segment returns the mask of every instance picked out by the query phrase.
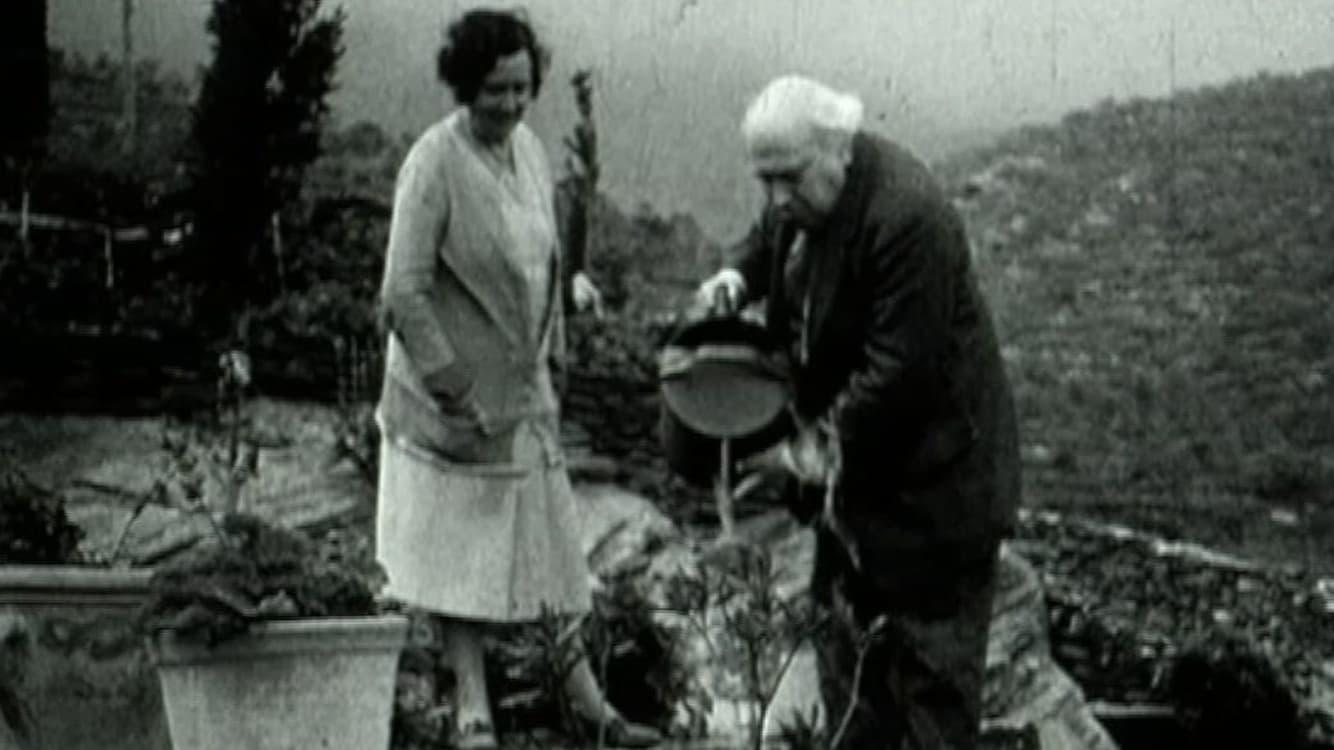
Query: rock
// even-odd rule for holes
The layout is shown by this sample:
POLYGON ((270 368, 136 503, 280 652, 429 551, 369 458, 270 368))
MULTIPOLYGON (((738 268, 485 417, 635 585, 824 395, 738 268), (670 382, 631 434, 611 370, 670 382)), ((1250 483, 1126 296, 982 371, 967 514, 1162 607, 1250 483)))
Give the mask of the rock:
POLYGON ((1302 388, 1307 392, 1313 394, 1318 393, 1327 387, 1328 379, 1324 373, 1317 369, 1312 369, 1302 375, 1300 380, 1302 388))
POLYGON ((576 491, 580 501, 581 519, 581 537, 583 548, 593 574, 605 577, 640 562, 647 562, 647 555, 662 547, 667 540, 678 539, 681 535, 673 522, 646 498, 612 484, 578 484, 576 491))
POLYGON ((1046 466, 1054 463, 1055 454, 1051 448, 1045 445, 1039 444, 1025 445, 1021 447, 1021 455, 1026 464, 1040 466, 1046 466))
MULTIPOLYGON (((1034 569, 1007 546, 1003 552, 987 655, 987 678, 984 687, 984 733, 1007 736, 1026 733, 1036 738, 1040 750, 1114 750, 1117 746, 1086 704, 1082 691, 1051 658, 1047 635, 1047 621, 1040 582, 1034 569)), ((806 648, 793 665, 776 695, 766 734, 775 736, 783 723, 792 721, 798 715, 808 715, 812 701, 819 703, 814 654, 806 648)))
MULTIPOLYGON (((1117 747, 1085 702, 1081 689, 1051 658, 1043 591, 1036 571, 1008 545, 1002 553, 999 585, 987 658, 987 681, 984 691, 987 733, 999 736, 1029 735, 1041 750, 1113 750, 1117 747)), ((649 500, 611 485, 586 485, 577 488, 584 504, 583 542, 593 571, 603 575, 641 565, 648 580, 697 570, 702 556, 713 549, 711 539, 688 539, 649 500)), ((795 523, 786 511, 778 510, 741 520, 736 531, 739 541, 767 548, 775 563, 776 590, 781 597, 803 597, 815 549, 812 531, 795 523)), ((705 637, 695 631, 690 637, 688 658, 700 673, 699 680, 711 693, 714 704, 708 718, 710 738, 744 738, 749 712, 734 675, 727 674, 719 659, 711 657, 705 637)), ((765 726, 765 736, 776 737, 783 725, 810 718, 819 705, 814 652, 807 646, 799 649, 777 687, 765 726)), ((681 625, 679 617, 662 615, 670 624, 681 625)), ((716 642, 720 635, 714 628, 709 637, 716 642)), ((661 590, 649 595, 661 598, 661 590)))
POLYGON ((1115 224, 1115 218, 1103 207, 1099 205, 1094 205, 1089 207, 1082 218, 1084 224, 1089 227, 1097 229, 1105 229, 1115 224))
POLYGON ((613 458, 594 454, 590 452, 579 452, 566 449, 568 471, 572 480, 587 482, 592 484, 612 482, 621 471, 620 465, 613 458))
POLYGON ((1046 512, 1021 515, 1020 535, 1026 555, 1043 571, 1053 648, 1090 696, 1113 704, 1171 703, 1179 697, 1160 679, 1185 650, 1214 639, 1238 638, 1251 644, 1255 657, 1269 661, 1284 674, 1316 747, 1334 737, 1334 694, 1320 683, 1320 665, 1334 655, 1329 613, 1321 608, 1319 579, 1301 566, 1275 566, 1120 526, 1046 512))
POLYGON ((986 728, 1009 730, 1033 727, 1043 749, 1087 748, 1093 750, 1114 749, 1116 745, 1093 715, 1079 687, 1052 659, 1047 629, 1048 621, 1041 582, 1034 568, 1007 545, 1002 551, 1000 573, 987 652, 987 679, 984 688, 984 713, 986 728))
POLYGON ((983 170, 968 177, 964 183, 965 196, 975 198, 983 194, 998 192, 1002 190, 1012 189, 1011 185, 1026 179, 1031 179, 1048 171, 1048 163, 1042 157, 1034 155, 1026 156, 1007 155, 993 162, 983 170))
MULTIPOLYGON (((80 550, 97 560, 111 554, 139 497, 149 491, 155 480, 167 478, 167 455, 160 444, 168 423, 161 418, 116 419, 111 417, 68 415, 41 419, 18 416, 0 417, 0 432, 22 436, 24 445, 19 460, 37 480, 64 493, 70 515, 84 531, 80 550)), ((328 407, 256 399, 247 406, 247 413, 260 437, 256 472, 240 493, 244 508, 292 527, 305 529, 328 524, 328 520, 373 507, 374 489, 349 461, 330 462, 336 414, 328 407)), ((119 559, 144 564, 156 562, 211 532, 206 519, 179 508, 149 505, 127 530, 119 559)), ((216 498, 219 484, 212 477, 205 482, 205 492, 216 498)))
POLYGON ((1287 508, 1273 508, 1269 514, 1270 520, 1274 523, 1279 525, 1292 527, 1299 524, 1300 518, 1297 512, 1287 508))

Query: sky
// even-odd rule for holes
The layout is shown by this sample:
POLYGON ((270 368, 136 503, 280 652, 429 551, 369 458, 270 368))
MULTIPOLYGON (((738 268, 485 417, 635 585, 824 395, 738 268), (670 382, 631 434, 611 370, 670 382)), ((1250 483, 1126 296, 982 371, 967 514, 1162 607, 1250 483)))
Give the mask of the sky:
MULTIPOLYGON (((1067 112, 1110 98, 1152 97, 1266 71, 1276 74, 1334 65, 1334 0, 530 0, 523 4, 554 57, 549 81, 529 118, 561 172, 562 138, 576 119, 568 79, 577 68, 593 68, 595 105, 604 165, 604 188, 627 211, 647 202, 658 213, 691 212, 714 239, 729 240, 742 230, 759 205, 759 193, 746 167, 736 126, 749 98, 772 77, 792 71, 811 75, 863 97, 870 125, 932 159, 1019 124, 1055 121, 1067 112)), ((451 107, 447 92, 434 79, 434 58, 444 25, 463 10, 483 3, 439 0, 325 0, 326 7, 342 6, 349 15, 334 107, 341 123, 370 119, 393 132, 419 132, 451 107)), ((211 54, 205 30, 209 0, 135 0, 135 50, 191 77, 211 54)), ((120 0, 49 0, 51 44, 89 54, 120 54, 120 0)))

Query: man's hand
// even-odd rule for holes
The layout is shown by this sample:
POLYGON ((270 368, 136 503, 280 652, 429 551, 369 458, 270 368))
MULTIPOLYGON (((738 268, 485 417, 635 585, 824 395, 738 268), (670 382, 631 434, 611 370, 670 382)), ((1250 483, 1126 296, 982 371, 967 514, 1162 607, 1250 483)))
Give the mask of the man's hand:
POLYGON ((788 460, 789 450, 787 441, 782 441, 759 453, 742 460, 738 464, 741 473, 747 477, 742 482, 743 486, 752 475, 767 475, 792 473, 792 467, 788 460))
POLYGON ((572 279, 572 301, 577 312, 584 312, 591 308, 596 318, 600 320, 604 318, 605 312, 602 292, 582 270, 575 273, 572 279))
MULTIPOLYGON (((794 476, 802 483, 820 485, 829 483, 834 466, 833 460, 819 432, 811 427, 799 431, 795 436, 741 462, 739 466, 744 474, 766 474, 785 473, 794 476)), ((747 486, 747 480, 742 480, 742 487, 747 486)))
POLYGON ((788 455, 793 468, 793 472, 803 483, 824 485, 829 483, 836 464, 833 456, 828 437, 815 427, 809 427, 800 430, 796 436, 788 441, 789 450, 788 455))
POLYGON ((734 269, 727 268, 720 271, 701 283, 695 293, 694 307, 701 312, 713 310, 720 300, 724 303, 729 311, 738 309, 745 292, 745 282, 740 273, 734 269))

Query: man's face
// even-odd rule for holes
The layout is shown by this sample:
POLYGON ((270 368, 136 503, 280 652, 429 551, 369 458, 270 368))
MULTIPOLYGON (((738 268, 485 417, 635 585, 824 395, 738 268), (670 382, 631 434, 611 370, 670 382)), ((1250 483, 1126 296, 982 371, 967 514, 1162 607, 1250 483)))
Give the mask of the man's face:
POLYGON ((749 151, 751 166, 756 176, 764 186, 767 204, 778 212, 781 218, 789 220, 806 229, 817 229, 830 214, 843 188, 846 178, 846 159, 831 149, 819 147, 812 139, 773 138, 751 144, 749 151))

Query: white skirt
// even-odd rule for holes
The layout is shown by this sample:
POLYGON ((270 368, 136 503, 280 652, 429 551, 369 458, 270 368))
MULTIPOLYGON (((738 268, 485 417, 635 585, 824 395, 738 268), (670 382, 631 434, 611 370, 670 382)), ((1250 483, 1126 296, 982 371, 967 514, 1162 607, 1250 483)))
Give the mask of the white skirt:
POLYGON ((487 472, 446 464, 420 448, 387 437, 381 443, 376 534, 376 555, 388 574, 387 595, 404 603, 450 617, 500 622, 516 622, 537 620, 545 610, 560 614, 580 614, 591 610, 590 574, 581 547, 577 502, 563 462, 547 458, 560 447, 544 424, 526 420, 515 433, 515 472, 487 472))

